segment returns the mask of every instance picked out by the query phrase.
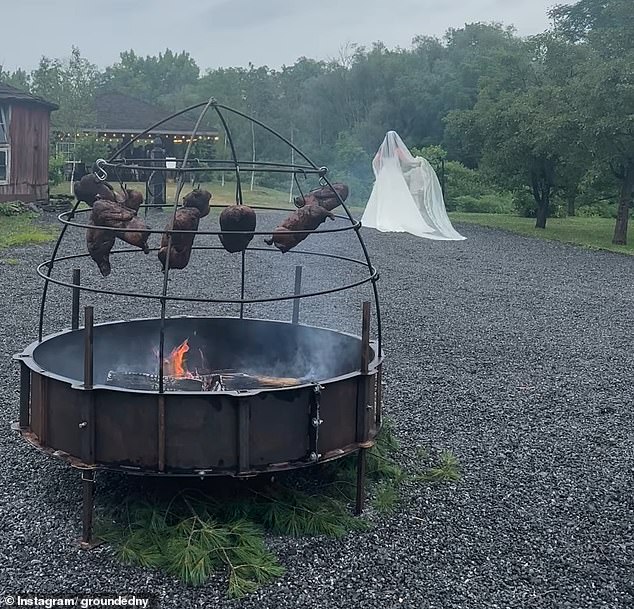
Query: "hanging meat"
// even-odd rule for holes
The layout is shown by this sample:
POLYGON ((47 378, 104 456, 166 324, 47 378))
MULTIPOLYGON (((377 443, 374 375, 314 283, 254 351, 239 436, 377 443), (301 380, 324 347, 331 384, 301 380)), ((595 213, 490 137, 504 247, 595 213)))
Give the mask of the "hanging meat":
POLYGON ((147 243, 150 233, 142 219, 137 216, 135 211, 126 207, 120 203, 98 199, 93 205, 91 216, 91 220, 94 225, 112 228, 124 229, 115 233, 117 237, 129 244, 143 250, 145 254, 150 252, 147 243), (131 232, 138 230, 142 232, 131 232))
POLYGON ((265 240, 268 245, 275 245, 283 254, 302 242, 311 232, 298 232, 296 233, 288 231, 312 231, 316 229, 328 218, 334 220, 334 216, 331 212, 316 204, 308 204, 303 207, 295 211, 278 226, 274 231, 271 239, 265 240))
POLYGON ((208 215, 210 208, 209 203, 212 197, 211 193, 205 190, 196 189, 185 196, 183 200, 183 207, 177 210, 175 216, 166 226, 166 231, 193 231, 190 234, 184 233, 164 233, 161 242, 161 246, 158 253, 158 257, 165 271, 169 248, 169 269, 184 269, 190 260, 195 234, 198 229, 200 219, 208 215))
POLYGON ((114 231, 102 230, 94 226, 87 230, 87 248, 90 255, 97 265, 100 271, 102 276, 107 277, 111 272, 111 266, 109 256, 115 242, 115 235, 114 231))
POLYGON ((264 241, 269 245, 273 245, 284 253, 295 247, 308 236, 311 232, 300 232, 294 233, 289 231, 314 231, 327 219, 335 220, 332 210, 341 204, 340 197, 344 202, 348 195, 348 188, 345 184, 335 183, 333 187, 335 191, 328 186, 311 191, 306 195, 295 199, 296 205, 301 204, 302 206, 291 214, 274 231, 271 238, 264 241), (338 198, 336 193, 340 194, 338 198))
POLYGON ((256 215, 253 209, 244 205, 234 205, 224 209, 220 215, 219 222, 222 231, 242 231, 244 234, 230 234, 224 233, 219 235, 220 241, 227 252, 234 253, 245 250, 253 238, 253 232, 256 227, 256 215))
POLYGON ((115 202, 117 198, 113 188, 109 183, 98 180, 94 173, 83 176, 80 181, 75 181, 73 187, 74 193, 77 200, 85 203, 92 207, 97 198, 109 200, 115 202))
POLYGON ((140 207, 144 201, 143 196, 141 192, 133 189, 124 190, 124 194, 123 205, 128 208, 132 210, 136 213, 138 213, 140 207))
POLYGON ((312 190, 304 196, 295 197, 294 203, 298 208, 308 204, 318 204, 328 210, 331 211, 341 204, 341 201, 345 202, 348 196, 349 192, 348 186, 342 183, 333 183, 332 188, 328 185, 312 190))

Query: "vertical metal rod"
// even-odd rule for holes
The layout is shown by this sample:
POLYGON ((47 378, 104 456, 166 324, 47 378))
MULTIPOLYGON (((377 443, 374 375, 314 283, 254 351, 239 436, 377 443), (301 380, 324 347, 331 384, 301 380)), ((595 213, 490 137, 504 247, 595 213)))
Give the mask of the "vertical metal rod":
MULTIPOLYGON (((377 286, 378 276, 372 282, 372 287, 374 296, 375 312, 377 323, 378 354, 382 354, 382 323, 379 298, 377 286)), ((355 228, 355 232, 363 252, 367 267, 371 275, 375 274, 375 270, 371 263, 370 256, 362 236, 359 228, 355 228)), ((351 223, 356 223, 349 209, 339 194, 334 188, 331 183, 324 174, 321 178, 333 191, 347 215, 351 223)))
POLYGON ((362 351, 361 356, 361 370, 362 374, 367 374, 369 369, 370 349, 370 302, 367 301, 363 303, 362 324, 362 343, 361 347, 362 351))
POLYGON ((92 306, 86 306, 84 310, 84 322, 85 326, 84 331, 84 389, 92 389, 93 385, 93 377, 94 355, 93 351, 94 343, 94 310, 92 306))
MULTIPOLYGON (((245 267, 246 251, 243 249, 241 257, 241 300, 243 301, 245 296, 245 267)), ((241 302, 240 305, 240 319, 244 319, 244 302, 241 302)))
POLYGON ((89 549, 92 545, 94 501, 94 469, 82 470, 82 535, 80 545, 83 549, 89 549))
POLYGON ((355 514, 358 516, 362 514, 365 501, 365 489, 366 467, 367 460, 366 457, 366 449, 361 448, 359 451, 357 457, 357 470, 356 491, 355 514))
MULTIPOLYGON (((221 105, 215 104, 214 108, 223 126, 224 132, 230 146, 236 179, 236 204, 241 205, 243 204, 243 198, 240 171, 240 167, 238 163, 236 151, 231 132, 224 116, 220 109, 221 105)), ((246 117, 253 122, 254 118, 246 117)))
POLYGON ((79 317, 80 295, 80 269, 73 269, 73 274, 72 281, 73 285, 78 287, 73 287, 72 292, 71 328, 73 330, 77 330, 79 327, 79 317))
POLYGON ((29 428, 30 418, 29 412, 30 408, 30 397, 31 381, 30 370, 22 360, 20 363, 20 405, 19 424, 22 429, 29 428))
MULTIPOLYGON (((295 276, 294 295, 298 297, 301 293, 302 283, 302 265, 295 266, 295 276)), ((300 298, 295 298, 293 301, 292 324, 296 324, 299 322, 300 304, 300 298)))
POLYGON ((377 402, 376 405, 376 425, 378 431, 381 428, 382 422, 382 414, 383 392, 383 367, 382 362, 378 368, 377 378, 376 382, 377 384, 376 397, 377 402))
MULTIPOLYGON (((167 238, 166 258, 163 273, 164 273, 161 302, 161 310, 159 340, 159 393, 164 393, 164 349, 166 317, 166 300, 168 289, 169 269, 171 246, 175 220, 178 209, 180 195, 185 182, 184 171, 179 174, 173 208, 171 224, 172 228, 167 231, 168 239, 167 238)), ((208 110, 215 102, 211 97, 201 112, 194 127, 184 156, 180 168, 181 170, 185 169, 189 160, 189 155, 200 125, 208 110)))
MULTIPOLYGON (((38 340, 42 342, 43 334, 43 330, 44 316, 46 305, 49 283, 49 279, 52 273, 56 258, 58 252, 62 241, 68 228, 69 224, 64 224, 61 230, 53 250, 50 261, 47 267, 47 273, 40 303, 38 330, 38 340)), ((68 219, 72 220, 77 209, 80 204, 80 200, 77 200, 68 216, 68 219)))
MULTIPOLYGON (((368 429, 368 393, 367 389, 368 385, 368 377, 370 354, 370 302, 363 302, 362 323, 361 368, 362 375, 359 386, 359 394, 357 402, 357 442, 362 443, 367 441, 368 429)), ((355 508, 355 514, 360 515, 363 510, 365 499, 366 455, 367 448, 360 448, 357 457, 356 503, 355 508)))
POLYGON ((238 473, 244 473, 249 472, 251 468, 250 463, 250 403, 244 398, 240 398, 238 409, 238 473))
POLYGON ((165 455, 166 449, 165 426, 165 394, 159 394, 158 399, 158 467, 159 471, 164 472, 165 470, 165 455))

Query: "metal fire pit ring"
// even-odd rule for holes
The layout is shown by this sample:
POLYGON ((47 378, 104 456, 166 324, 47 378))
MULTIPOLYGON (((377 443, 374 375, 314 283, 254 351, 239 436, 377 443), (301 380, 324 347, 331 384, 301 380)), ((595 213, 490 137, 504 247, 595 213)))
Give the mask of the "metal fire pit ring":
POLYGON ((20 432, 30 443, 75 465, 158 475, 212 476, 217 475, 245 476, 300 467, 343 456, 371 443, 377 431, 377 378, 382 358, 370 345, 367 370, 362 370, 363 337, 320 328, 278 321, 232 318, 175 317, 166 319, 166 343, 172 345, 191 335, 209 346, 206 355, 216 368, 256 369, 262 373, 283 376, 305 372, 299 385, 218 391, 149 391, 106 385, 108 369, 146 370, 152 345, 158 343, 160 319, 148 319, 100 324, 93 327, 93 384, 84 385, 86 329, 66 330, 34 343, 17 356, 22 366, 20 432), (328 354, 318 369, 305 369, 311 362, 328 354), (122 337, 127 337, 125 351, 114 350, 122 345, 122 337), (276 361, 275 371, 266 363, 276 361))
MULTIPOLYGON (((288 139, 255 118, 210 99, 170 115, 129 140, 107 160, 97 160, 93 174, 98 182, 115 176, 123 188, 118 169, 142 169, 125 161, 122 154, 137 140, 177 116, 201 108, 183 159, 176 159, 176 167, 150 163, 153 174, 178 175, 173 204, 144 205, 145 212, 152 207, 171 208, 172 221, 178 212, 182 188, 192 175, 217 174, 233 168, 236 205, 244 205, 240 171, 288 174, 300 195, 292 200, 292 210, 307 204, 300 178, 318 180, 319 189, 329 189, 344 213, 336 216, 347 226, 296 231, 302 235, 325 233, 358 241, 363 260, 322 252, 296 250, 291 253, 341 260, 361 273, 357 280, 318 291, 302 292, 302 266, 295 266, 294 293, 247 298, 247 260, 258 263, 258 257, 247 256, 247 251, 276 251, 252 246, 240 251, 239 298, 223 298, 218 295, 190 297, 169 292, 170 265, 168 256, 160 295, 101 288, 81 280, 80 268, 72 268, 72 283, 52 274, 56 264, 87 258, 86 252, 67 254, 60 249, 68 230, 85 230, 90 226, 74 218, 88 211, 80 210, 78 200, 71 211, 59 216, 62 227, 50 258, 36 269, 44 280, 37 335, 39 340, 15 356, 21 367, 20 417, 13 427, 31 444, 48 455, 61 458, 82 472, 83 514, 82 547, 91 547, 95 470, 102 469, 152 476, 220 476, 249 477, 263 473, 300 468, 357 452, 356 514, 363 510, 366 456, 381 426, 382 396, 382 328, 377 284, 379 278, 361 234, 361 226, 327 176, 328 168, 316 165, 288 139), (370 302, 363 303, 361 336, 299 324, 300 301, 367 285, 372 289, 377 342, 370 342, 370 302), (83 329, 79 324, 81 291, 159 301, 161 318, 120 321, 94 325, 94 307, 85 306, 83 329), (249 121, 289 149, 291 162, 245 160, 238 156, 228 119, 249 121), (215 115, 225 134, 230 160, 189 158, 200 125, 208 111, 215 115), (45 336, 43 331, 49 283, 72 290, 71 329, 45 336), (204 337, 210 366, 190 377, 171 364, 171 347, 199 332, 204 337), (167 310, 175 301, 239 305, 239 317, 168 317, 167 310), (247 319, 245 304, 293 301, 292 322, 247 319), (261 387, 264 378, 281 377, 293 377, 291 385, 261 387), (153 366, 147 352, 159 343, 153 366), (311 370, 311 363, 326 361, 327 366, 311 370), (306 360, 300 366, 296 354, 306 360)), ((192 248, 209 257, 221 247, 198 244, 192 248)), ((168 244, 180 232, 168 226, 161 231, 168 244)), ((199 236, 219 235, 223 231, 196 231, 199 236)), ((130 254, 138 250, 116 249, 111 254, 130 254)), ((250 235, 272 234, 268 231, 247 231, 250 235)))

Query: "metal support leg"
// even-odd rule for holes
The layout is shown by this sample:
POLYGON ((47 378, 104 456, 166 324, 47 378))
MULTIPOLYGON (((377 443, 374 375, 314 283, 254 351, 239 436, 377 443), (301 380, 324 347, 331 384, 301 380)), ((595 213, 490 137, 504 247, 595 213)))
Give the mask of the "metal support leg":
POLYGON ((357 457, 357 470, 356 493, 355 515, 360 516, 363 511, 365 500, 365 489, 366 467, 367 459, 366 453, 367 449, 360 448, 357 457))
MULTIPOLYGON (((302 280, 302 266, 299 265, 295 267, 295 276, 294 295, 297 296, 301 294, 302 280)), ((293 301, 292 324, 296 324, 299 322, 300 304, 300 298, 295 298, 293 301)))
POLYGON ((96 545, 93 536, 94 491, 94 469, 82 470, 82 495, 83 499, 82 518, 82 535, 79 546, 83 549, 90 549, 96 545))
POLYGON ((72 300, 71 323, 71 329, 76 330, 79 328, 79 318, 80 296, 80 269, 73 269, 73 277, 72 281, 74 286, 72 290, 72 300))
MULTIPOLYGON (((363 376, 359 385, 359 394, 357 400, 357 442, 362 445, 368 441, 369 428, 368 413, 368 374, 370 358, 370 302, 364 302, 362 312, 362 327, 361 370, 363 376)), ((363 510, 365 499, 365 480, 366 474, 367 448, 360 448, 357 457, 357 477, 355 514, 360 515, 363 510)))

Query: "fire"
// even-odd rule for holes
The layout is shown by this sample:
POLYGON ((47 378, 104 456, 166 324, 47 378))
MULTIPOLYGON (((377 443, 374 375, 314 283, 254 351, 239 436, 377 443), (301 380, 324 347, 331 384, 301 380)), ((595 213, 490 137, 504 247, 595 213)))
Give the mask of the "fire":
POLYGON ((165 371, 166 375, 178 378, 191 378, 194 376, 187 370, 187 366, 185 360, 185 355, 190 349, 188 341, 190 339, 185 339, 179 346, 172 350, 169 356, 165 361, 165 371))

